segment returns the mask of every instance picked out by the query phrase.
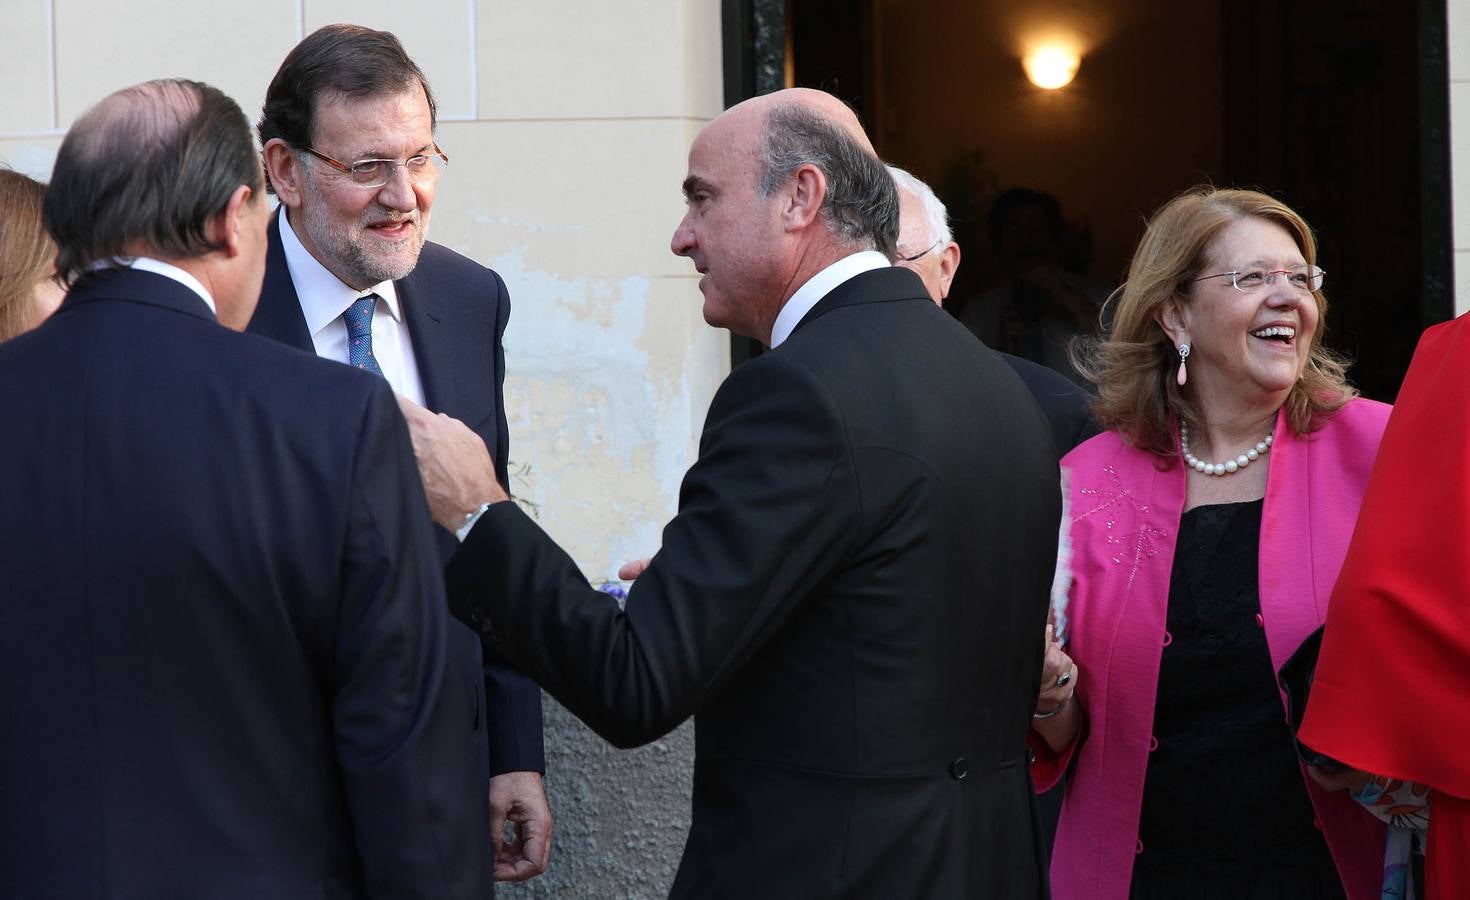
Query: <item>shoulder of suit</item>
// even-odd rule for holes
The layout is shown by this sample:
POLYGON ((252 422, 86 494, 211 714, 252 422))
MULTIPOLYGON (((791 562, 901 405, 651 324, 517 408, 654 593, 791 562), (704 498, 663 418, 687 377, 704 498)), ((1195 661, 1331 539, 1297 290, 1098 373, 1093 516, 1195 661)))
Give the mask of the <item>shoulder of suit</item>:
POLYGON ((459 277, 499 277, 492 269, 443 245, 426 241, 421 251, 418 263, 414 270, 414 275, 421 272, 450 274, 459 277))
POLYGON ((803 354, 782 352, 782 347, 762 354, 735 367, 720 385, 717 394, 752 393, 758 394, 779 393, 788 396, 798 394, 818 394, 830 398, 831 394, 817 370, 803 354))
POLYGON ((288 386, 291 394, 317 391, 342 391, 367 394, 373 386, 377 377, 338 362, 318 357, 315 353, 287 345, 272 338, 250 333, 237 333, 220 327, 220 346, 211 351, 220 368, 228 368, 237 373, 252 373, 261 383, 288 386))

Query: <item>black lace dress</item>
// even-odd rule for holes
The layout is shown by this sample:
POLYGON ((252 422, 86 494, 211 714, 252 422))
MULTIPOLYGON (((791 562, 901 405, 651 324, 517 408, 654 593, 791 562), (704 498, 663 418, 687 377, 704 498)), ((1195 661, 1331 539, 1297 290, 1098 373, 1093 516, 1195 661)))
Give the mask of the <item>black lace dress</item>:
POLYGON ((1345 897, 1299 770, 1259 616, 1258 553, 1263 501, 1202 506, 1185 513, 1180 524, 1168 599, 1167 628, 1171 640, 1163 651, 1154 724, 1155 748, 1150 754, 1143 797, 1139 855, 1135 857, 1131 895, 1134 900, 1303 900, 1345 897))

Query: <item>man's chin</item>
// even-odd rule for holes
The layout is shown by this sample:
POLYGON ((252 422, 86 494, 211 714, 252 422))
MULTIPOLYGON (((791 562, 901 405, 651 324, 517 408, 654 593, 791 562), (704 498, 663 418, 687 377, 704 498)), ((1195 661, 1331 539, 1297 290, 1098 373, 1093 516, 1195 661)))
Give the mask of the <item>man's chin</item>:
POLYGON ((377 284, 387 281, 394 281, 405 277, 413 271, 417 264, 420 248, 416 246, 410 251, 391 254, 363 254, 359 259, 357 268, 360 275, 358 280, 367 284, 377 284))

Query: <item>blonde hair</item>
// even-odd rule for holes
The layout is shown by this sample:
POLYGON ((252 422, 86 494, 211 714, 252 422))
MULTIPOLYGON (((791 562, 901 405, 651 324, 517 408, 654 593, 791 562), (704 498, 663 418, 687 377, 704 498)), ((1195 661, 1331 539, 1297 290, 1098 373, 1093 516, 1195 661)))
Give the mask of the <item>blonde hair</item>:
POLYGON ((44 185, 14 171, 0 169, 0 342, 36 326, 38 317, 34 300, 36 284, 55 272, 56 247, 43 225, 42 208, 45 191, 44 185))
MULTIPOLYGON (((1279 225, 1291 235, 1309 266, 1317 263, 1317 246, 1310 227, 1297 213, 1276 199, 1253 190, 1219 189, 1207 185, 1194 187, 1166 203, 1149 221, 1130 265, 1127 280, 1108 301, 1116 306, 1111 330, 1105 339, 1074 347, 1074 364, 1099 387, 1092 411, 1101 428, 1117 431, 1136 447, 1170 458, 1175 452, 1173 421, 1175 415, 1197 429, 1203 426, 1200 410, 1190 391, 1175 382, 1179 354, 1155 317, 1171 297, 1189 300, 1192 278, 1200 276, 1206 252, 1219 233, 1236 220, 1255 217, 1279 225)), ((1299 435, 1316 429, 1358 393, 1345 380, 1347 361, 1321 345, 1328 303, 1320 289, 1313 292, 1319 324, 1312 336, 1305 371, 1289 392, 1285 404, 1289 427, 1299 435)))

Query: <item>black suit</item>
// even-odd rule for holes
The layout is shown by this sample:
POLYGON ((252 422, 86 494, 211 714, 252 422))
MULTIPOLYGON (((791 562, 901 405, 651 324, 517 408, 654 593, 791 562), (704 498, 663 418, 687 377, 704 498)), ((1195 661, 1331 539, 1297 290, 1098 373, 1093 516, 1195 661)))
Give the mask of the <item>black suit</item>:
MULTIPOLYGON (((426 242, 414 272, 394 283, 411 338, 427 407, 461 420, 480 435, 493 455, 501 482, 507 483, 508 428, 502 398, 505 367, 502 340, 510 309, 508 294, 499 274, 439 245, 426 242)), ((489 775, 517 771, 545 771, 540 689, 532 679, 497 658, 485 658, 482 671, 480 639, 474 632, 456 623, 451 636, 475 695, 480 698, 473 720, 488 723, 487 749, 489 775)), ((268 264, 261 299, 247 330, 312 353, 314 347, 286 261, 276 217, 269 226, 268 264)), ((453 534, 434 526, 442 560, 446 563, 460 548, 453 534)))
POLYGON ((916 274, 887 267, 857 276, 822 299, 783 345, 737 368, 719 389, 708 414, 699 453, 682 486, 678 516, 664 530, 662 547, 619 611, 513 503, 491 507, 449 570, 450 602, 597 732, 621 747, 651 741, 694 714, 696 735, 693 824, 672 895, 691 898, 950 897, 1034 898, 1045 891, 1024 742, 1037 690, 1060 503, 1056 457, 1045 421, 1011 369, 929 299, 916 274))
POLYGON ((88 275, 42 328, 0 346, 0 416, 7 430, 0 446, 0 714, 0 896, 8 898, 226 898, 489 897, 490 874, 484 808, 463 800, 480 778, 461 680, 446 677, 448 628, 430 528, 405 426, 388 390, 372 378, 218 326, 202 299, 178 283, 152 273, 124 270, 88 275))
POLYGON ((1098 433, 1098 429, 1089 411, 1092 395, 1064 376, 1050 368, 1015 355, 999 352, 1001 356, 1022 380, 1045 416, 1051 428, 1058 457, 1062 456, 1079 444, 1098 433))

